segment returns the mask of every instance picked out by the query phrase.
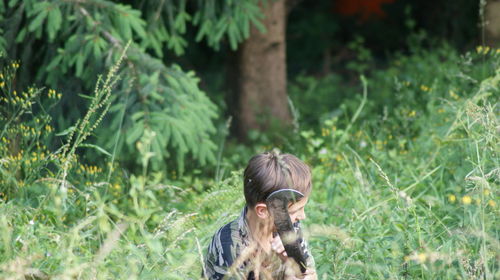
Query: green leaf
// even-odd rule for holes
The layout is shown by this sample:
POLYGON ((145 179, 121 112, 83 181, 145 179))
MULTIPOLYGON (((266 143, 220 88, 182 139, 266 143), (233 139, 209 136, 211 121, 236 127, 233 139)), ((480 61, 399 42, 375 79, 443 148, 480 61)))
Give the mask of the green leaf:
POLYGON ((179 151, 184 152, 190 149, 187 148, 187 147, 182 135, 179 130, 179 126, 176 125, 172 131, 172 137, 175 143, 179 149, 179 151))
POLYGON ((93 144, 92 144, 83 143, 79 145, 79 147, 90 148, 96 149, 98 151, 102 153, 107 156, 112 157, 112 155, 104 149, 103 148, 93 144))
POLYGON ((131 118, 134 122, 138 122, 139 120, 140 119, 144 117, 145 113, 144 111, 139 111, 135 113, 134 113, 131 118))
POLYGON ((265 27, 259 19, 255 17, 250 17, 251 22, 254 24, 254 25, 260 32, 265 34, 267 31, 265 27))
POLYGON ((83 70, 83 65, 85 61, 85 58, 83 54, 76 54, 77 57, 76 62, 76 73, 75 73, 77 77, 81 77, 83 70))
POLYGON ((56 34, 59 30, 61 26, 62 20, 62 15, 58 5, 54 5, 54 6, 49 7, 50 11, 48 14, 47 27, 47 33, 48 31, 50 42, 54 39, 56 34))
POLYGON ((61 61, 63 57, 61 57, 63 56, 58 54, 58 55, 55 56, 52 60, 47 66, 46 68, 47 70, 51 70, 55 68, 61 61))
POLYGON ((228 35, 231 49, 234 50, 236 50, 239 39, 237 27, 233 24, 230 24, 228 28, 228 35))
POLYGON ((84 99, 93 100, 94 98, 93 96, 87 95, 80 93, 79 92, 78 96, 84 98, 84 99))
POLYGON ((131 131, 127 133, 126 142, 130 145, 136 142, 143 134, 144 130, 144 126, 143 122, 139 122, 135 124, 134 124, 130 130, 131 131))
POLYGON ((166 74, 165 76, 171 87, 176 90, 180 89, 181 87, 179 83, 175 78, 170 75, 166 74))
POLYGON ((214 35, 213 34, 213 39, 216 41, 220 41, 223 36, 225 33, 228 27, 227 21, 229 21, 230 20, 226 17, 223 17, 218 23, 216 27, 216 31, 214 35))
POLYGON ((29 31, 32 32, 40 29, 47 15, 47 10, 45 9, 43 9, 31 22, 28 28, 29 31))
POLYGON ((201 25, 195 38, 196 42, 198 42, 202 40, 204 36, 206 36, 208 32, 211 28, 212 24, 210 20, 206 21, 204 21, 201 25))
POLYGON ((130 20, 130 24, 132 28, 140 37, 145 39, 146 35, 146 31, 145 31, 144 27, 146 24, 144 21, 137 18, 134 18, 130 20))
POLYGON ((57 136, 63 136, 67 135, 75 130, 75 126, 71 126, 66 129, 60 132, 55 134, 57 136))
POLYGON ((18 0, 10 0, 9 3, 9 7, 11 8, 15 6, 18 2, 18 0))
POLYGON ((104 49, 106 44, 106 42, 100 37, 96 35, 92 40, 93 54, 95 59, 101 58, 102 54, 102 49, 104 49))
POLYGON ((121 36, 119 37, 126 39, 131 39, 132 37, 132 32, 131 27, 128 20, 125 20, 129 18, 130 14, 125 11, 114 14, 115 23, 118 30, 121 36))
POLYGON ((26 28, 22 28, 19 33, 16 37, 16 43, 21 43, 24 39, 26 35, 27 31, 27 29, 26 28))
POLYGON ((174 23, 174 27, 179 33, 183 34, 186 30, 186 21, 190 18, 188 14, 184 12, 180 12, 175 19, 174 23))

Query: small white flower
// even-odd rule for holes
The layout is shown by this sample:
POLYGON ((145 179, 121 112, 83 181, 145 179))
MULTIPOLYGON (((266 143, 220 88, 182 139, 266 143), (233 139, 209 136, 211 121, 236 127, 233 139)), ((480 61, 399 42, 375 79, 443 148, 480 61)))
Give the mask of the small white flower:
POLYGON ((402 198, 406 199, 407 195, 406 192, 402 191, 399 191, 399 196, 402 198))
POLYGON ((359 144, 359 146, 362 148, 364 148, 368 145, 367 144, 364 140, 361 140, 359 144))

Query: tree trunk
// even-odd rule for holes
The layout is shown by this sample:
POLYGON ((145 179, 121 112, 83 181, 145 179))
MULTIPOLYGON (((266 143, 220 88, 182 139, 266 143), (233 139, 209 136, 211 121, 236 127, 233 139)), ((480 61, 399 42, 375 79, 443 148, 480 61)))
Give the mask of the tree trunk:
POLYGON ((495 48, 500 46, 500 0, 488 0, 485 9, 485 19, 486 23, 485 30, 485 44, 495 48))
POLYGON ((292 121, 291 114, 288 105, 286 86, 286 43, 285 39, 286 19, 286 11, 285 0, 268 1, 261 6, 264 16, 263 23, 266 29, 264 34, 252 26, 250 37, 240 46, 238 55, 239 75, 237 90, 239 107, 238 118, 238 129, 240 137, 245 138, 248 131, 252 129, 265 130, 269 128, 271 121, 275 119, 285 126, 290 125, 292 121))

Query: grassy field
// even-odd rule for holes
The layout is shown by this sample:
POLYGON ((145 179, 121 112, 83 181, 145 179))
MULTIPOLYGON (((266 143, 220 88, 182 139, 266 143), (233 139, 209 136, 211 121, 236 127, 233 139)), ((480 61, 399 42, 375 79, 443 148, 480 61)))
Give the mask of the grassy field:
MULTIPOLYGON (((278 145, 283 151, 296 154, 313 168, 313 194, 306 209, 305 231, 309 239, 320 279, 500 279, 499 185, 500 181, 499 142, 500 51, 482 47, 460 55, 444 47, 434 50, 396 56, 387 68, 370 72, 354 87, 329 78, 315 79, 304 77, 291 83, 290 95, 303 119, 314 120, 305 125, 298 114, 297 130, 278 145), (341 100, 341 104, 328 104, 331 93, 359 93, 341 100), (337 109, 330 112, 327 108, 316 115, 314 109, 322 104, 337 109)), ((114 77, 113 73, 101 83, 86 115, 71 129, 56 133, 52 127, 50 112, 36 108, 55 106, 62 95, 56 91, 32 89, 17 94, 9 89, 9 80, 22 65, 13 62, 3 70, 0 84, 4 93, 2 119, 0 181, 0 279, 199 279, 208 242, 215 230, 238 215, 243 205, 241 169, 251 154, 275 147, 264 135, 258 135, 253 147, 228 144, 219 161, 216 177, 193 171, 180 176, 149 171, 148 164, 150 157, 147 139, 137 145, 142 154, 142 170, 129 173, 111 156, 103 156, 102 161, 91 164, 80 158, 79 148, 100 149, 85 141, 106 113, 114 77), (56 139, 66 139, 58 146, 56 139)))

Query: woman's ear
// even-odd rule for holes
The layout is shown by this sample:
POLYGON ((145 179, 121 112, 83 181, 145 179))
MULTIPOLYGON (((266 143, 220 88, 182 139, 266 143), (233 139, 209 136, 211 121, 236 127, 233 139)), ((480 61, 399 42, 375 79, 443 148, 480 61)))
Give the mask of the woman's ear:
POLYGON ((263 219, 267 219, 269 217, 269 213, 267 207, 268 206, 264 203, 257 203, 254 207, 255 212, 259 218, 263 219))

